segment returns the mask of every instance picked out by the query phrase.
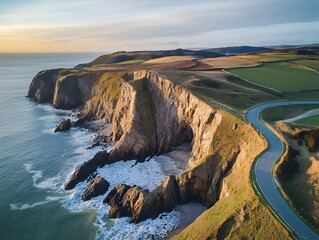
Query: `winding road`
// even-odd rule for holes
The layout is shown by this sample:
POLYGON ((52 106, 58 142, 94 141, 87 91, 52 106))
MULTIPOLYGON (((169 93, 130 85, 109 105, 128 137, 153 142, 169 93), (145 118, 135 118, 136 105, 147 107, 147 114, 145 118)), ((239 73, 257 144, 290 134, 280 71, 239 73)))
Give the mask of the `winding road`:
POLYGON ((275 102, 259 105, 249 110, 246 115, 247 120, 266 138, 269 144, 269 149, 256 161, 254 171, 258 187, 272 209, 278 216, 291 230, 297 237, 298 239, 319 240, 319 235, 306 224, 303 221, 290 207, 278 190, 277 184, 272 172, 275 164, 279 159, 283 153, 284 149, 284 146, 281 140, 263 123, 259 117, 262 110, 273 107, 287 105, 310 104, 319 104, 319 101, 284 101, 282 102, 275 102))

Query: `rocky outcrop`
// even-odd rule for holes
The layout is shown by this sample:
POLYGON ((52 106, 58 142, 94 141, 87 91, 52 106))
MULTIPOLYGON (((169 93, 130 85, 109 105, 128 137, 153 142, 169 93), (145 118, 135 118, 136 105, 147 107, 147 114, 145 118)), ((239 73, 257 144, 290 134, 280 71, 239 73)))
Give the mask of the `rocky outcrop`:
POLYGON ((62 69, 54 69, 50 70, 47 70, 39 72, 33 79, 29 87, 28 95, 27 96, 34 99, 34 101, 41 103, 50 103, 52 104, 53 102, 55 87, 58 77, 62 69))
POLYGON ((286 122, 282 122, 281 121, 277 122, 276 127, 278 129, 282 132, 296 139, 299 143, 300 144, 305 143, 308 148, 309 152, 314 152, 319 149, 319 128, 315 126, 308 126, 300 124, 286 122))
POLYGON ((144 161, 146 156, 157 154, 156 147, 157 149, 156 134, 156 128, 153 111, 153 103, 148 88, 146 79, 139 79, 141 80, 136 80, 130 83, 123 83, 121 90, 121 97, 116 107, 113 119, 113 139, 114 141, 118 140, 118 143, 110 154, 110 161, 113 162, 120 160, 138 159, 140 161, 144 161))
POLYGON ((62 77, 61 77, 57 80, 54 94, 53 105, 55 108, 62 109, 71 109, 79 106, 83 104, 82 99, 82 93, 78 85, 78 76, 76 75, 67 75, 62 77))
POLYGON ((47 70, 39 72, 33 79, 29 87, 28 97, 33 98, 36 102, 43 103, 48 103, 53 104, 54 107, 60 109, 70 109, 78 107, 86 103, 91 96, 91 92, 94 85, 98 82, 101 77, 102 73, 98 71, 94 72, 82 71, 71 69, 55 69, 51 70, 47 70))
POLYGON ((112 140, 118 142, 110 153, 99 153, 93 158, 77 167, 64 186, 66 190, 71 189, 78 183, 87 179, 98 167, 121 160, 136 159, 143 162, 146 157, 171 151, 175 146, 185 142, 191 142, 192 149, 188 163, 190 170, 176 177, 170 176, 152 192, 134 186, 118 185, 110 193, 104 201, 110 204, 111 208, 110 213, 111 217, 132 216, 132 222, 138 222, 150 217, 154 217, 163 212, 172 210, 177 203, 198 202, 208 207, 212 206, 219 198, 223 179, 228 175, 239 155, 245 155, 249 146, 244 145, 252 128, 242 121, 224 111, 214 108, 193 95, 190 91, 153 71, 140 71, 133 74, 115 73, 100 73, 96 80, 84 80, 88 73, 76 73, 76 78, 70 75, 57 79, 53 99, 54 106, 63 108, 83 104, 82 117, 81 123, 94 118, 104 118, 105 122, 112 124, 112 140), (72 97, 67 96, 67 88, 73 88, 72 97))
POLYGON ((145 220, 149 218, 153 218, 164 212, 169 212, 173 210, 179 198, 178 192, 178 188, 176 184, 175 176, 170 176, 165 179, 161 185, 157 187, 154 191, 150 192, 148 190, 144 190, 137 186, 131 187, 122 184, 115 187, 109 194, 104 201, 109 204, 111 208, 109 213, 110 217, 114 217, 131 216, 131 222, 137 223, 141 221, 145 220))
POLYGON ((90 98, 86 101, 83 112, 83 115, 89 118, 104 119, 107 123, 111 123, 114 115, 118 100, 120 99, 120 96, 125 96, 121 94, 123 85, 127 80, 132 80, 132 75, 125 73, 111 73, 105 72, 100 75, 98 81, 94 85, 90 93, 90 98))
POLYGON ((94 157, 78 166, 77 166, 64 185, 64 189, 67 190, 73 189, 78 183, 86 180, 92 173, 96 171, 98 167, 103 167, 108 161, 109 153, 106 151, 101 151, 97 153, 96 153, 94 157))
POLYGON ((130 216, 130 215, 126 208, 124 208, 121 201, 126 193, 131 187, 131 186, 123 184, 118 184, 113 188, 103 201, 103 203, 106 203, 110 205, 111 207, 110 211, 109 212, 109 216, 112 218, 118 218, 122 216, 130 216))
POLYGON ((205 160, 207 156, 211 154, 211 145, 216 131, 222 119, 222 115, 220 111, 212 108, 212 107, 200 100, 184 88, 163 77, 152 71, 142 71, 135 74, 135 78, 145 77, 147 81, 153 104, 154 102, 154 113, 156 125, 156 141, 157 139, 156 153, 168 152, 175 146, 187 141, 193 140, 192 150, 188 166, 193 167, 205 160))
POLYGON ((68 119, 63 121, 56 127, 54 132, 61 132, 69 130, 71 127, 71 121, 72 120, 68 119))
POLYGON ((175 85, 172 81, 165 79, 152 71, 141 71, 134 74, 134 80, 129 82, 123 82, 121 86, 121 96, 114 111, 114 116, 112 120, 113 128, 113 140, 119 140, 114 149, 110 154, 110 162, 114 162, 119 160, 134 159, 144 160, 146 156, 157 154, 171 151, 175 146, 184 142, 193 141, 192 153, 189 162, 189 166, 193 167, 203 162, 212 151, 211 145, 217 128, 222 119, 222 114, 194 96, 188 91, 179 85, 175 85))
POLYGON ((104 202, 109 204, 111 207, 109 215, 114 218, 126 216, 131 216, 131 222, 137 223, 148 218, 153 218, 164 212, 171 212, 177 204, 185 204, 191 202, 197 202, 207 207, 210 207, 218 200, 221 189, 221 185, 223 177, 228 174, 240 151, 238 150, 226 161, 225 161, 221 168, 216 168, 216 163, 221 161, 220 160, 218 155, 211 156, 202 164, 176 177, 172 176, 167 177, 160 186, 155 189, 154 191, 150 192, 137 186, 131 187, 121 184, 116 186, 109 194, 104 201, 104 202))
POLYGON ((105 194, 107 191, 110 185, 105 179, 99 176, 97 176, 92 180, 86 189, 81 198, 83 201, 87 201, 94 197, 105 194))
MULTIPOLYGON (((229 114, 213 108, 197 98, 184 88, 161 76, 152 71, 141 71, 134 74, 133 80, 126 82, 123 75, 117 75, 116 79, 108 78, 105 83, 114 84, 102 94, 109 95, 111 90, 119 89, 120 93, 108 98, 113 104, 113 114, 107 113, 108 118, 112 115, 112 137, 114 141, 119 141, 109 155, 106 163, 111 163, 121 160, 137 159, 143 161, 146 156, 167 152, 183 142, 192 141, 192 150, 188 164, 191 170, 177 177, 177 184, 180 189, 181 203, 193 201, 199 202, 206 206, 212 206, 218 199, 221 184, 221 180, 235 161, 240 149, 243 122, 237 122, 236 118, 232 118, 229 114)), ((90 171, 96 171, 97 165, 88 161, 78 167, 66 185, 68 189, 70 184, 73 188, 80 181, 84 181, 88 176, 90 171)), ((94 114, 94 110, 86 105, 85 110, 94 114)), ((94 95, 96 97, 98 93, 96 88, 94 95)), ((94 98, 93 96, 87 103, 91 102, 94 98)), ((113 210, 115 215, 120 215, 113 210)))
POLYGON ((177 176, 177 184, 179 188, 180 194, 180 203, 185 204, 191 202, 197 202, 207 207, 211 207, 218 199, 221 188, 222 179, 226 176, 232 167, 240 151, 241 150, 236 150, 220 167, 216 167, 216 163, 221 163, 220 155, 216 154, 208 157, 206 161, 198 166, 177 176))
POLYGON ((279 179, 283 190, 295 209, 309 222, 314 226, 319 227, 319 186, 318 182, 319 176, 319 149, 316 143, 319 139, 318 136, 319 128, 316 126, 309 126, 293 123, 277 122, 275 126, 283 136, 285 140, 287 149, 283 158, 276 169, 276 173, 279 179))

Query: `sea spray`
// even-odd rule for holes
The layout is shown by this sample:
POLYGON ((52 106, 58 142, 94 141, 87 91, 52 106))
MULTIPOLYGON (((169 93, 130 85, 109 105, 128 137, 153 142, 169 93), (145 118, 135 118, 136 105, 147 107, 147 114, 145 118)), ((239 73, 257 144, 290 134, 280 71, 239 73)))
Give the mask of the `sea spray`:
MULTIPOLYGON (((76 166, 93 157, 98 151, 103 150, 110 151, 113 146, 98 146, 91 149, 89 148, 94 142, 95 133, 89 129, 76 127, 65 133, 57 133, 60 134, 69 134, 69 141, 75 148, 72 154, 66 161, 60 172, 55 176, 39 181, 42 177, 42 171, 34 170, 31 162, 25 166, 27 171, 33 174, 34 186, 40 189, 44 189, 65 195, 56 200, 60 201, 62 206, 71 212, 81 212, 93 209, 96 213, 96 219, 93 224, 98 227, 96 239, 134 239, 162 239, 177 226, 180 216, 179 212, 173 211, 170 213, 163 213, 155 219, 149 219, 138 224, 129 223, 130 218, 110 219, 108 216, 109 206, 102 201, 108 193, 116 184, 123 183, 129 185, 137 185, 150 191, 154 190, 167 176, 163 171, 161 161, 165 161, 165 164, 176 168, 175 163, 168 157, 160 156, 156 156, 143 163, 139 163, 135 160, 125 161, 120 161, 96 170, 98 175, 104 177, 110 184, 110 190, 102 196, 97 197, 85 202, 81 200, 81 196, 88 185, 86 181, 78 184, 73 190, 67 191, 63 191, 63 184, 72 173, 76 166)), ((54 126, 61 121, 61 117, 64 119, 71 116, 73 121, 77 120, 74 113, 70 111, 53 110, 50 106, 44 104, 43 109, 46 111, 57 111, 60 116, 56 118, 54 117, 42 118, 43 121, 47 121, 45 125, 48 128, 42 132, 52 134, 53 130, 52 125, 54 126)), ((19 204, 10 206, 16 209, 26 209, 31 208, 51 202, 50 198, 43 201, 31 204, 19 204)))

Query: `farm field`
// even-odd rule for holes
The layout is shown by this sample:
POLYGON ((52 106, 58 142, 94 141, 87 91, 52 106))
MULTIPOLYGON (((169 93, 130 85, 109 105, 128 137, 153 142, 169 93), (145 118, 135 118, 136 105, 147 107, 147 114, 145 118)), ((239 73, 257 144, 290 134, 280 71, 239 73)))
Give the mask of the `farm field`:
POLYGON ((314 116, 305 118, 295 121, 295 123, 303 124, 308 125, 310 125, 319 126, 319 115, 314 116))
POLYGON ((240 58, 258 62, 267 62, 284 61, 288 61, 297 60, 306 59, 310 58, 306 56, 289 53, 274 53, 270 52, 272 53, 262 53, 245 55, 241 55, 240 58))
POLYGON ((121 65, 125 64, 123 65, 128 64, 135 64, 144 62, 146 60, 140 59, 133 59, 135 60, 130 60, 116 63, 119 64, 123 64, 121 65))
POLYGON ((310 90, 319 89, 319 74, 311 70, 301 67, 297 65, 286 62, 277 62, 273 63, 263 63, 263 65, 259 67, 252 68, 232 69, 228 71, 234 74, 251 82, 271 88, 280 92, 288 92, 304 90, 310 90))
POLYGON ((202 59, 201 61, 206 64, 207 64, 213 68, 214 69, 227 69, 232 68, 251 67, 255 67, 260 65, 260 63, 256 61, 244 58, 243 58, 240 56, 230 56, 226 57, 210 58, 202 59))
POLYGON ((311 59, 306 59, 304 60, 296 60, 289 62, 291 63, 302 66, 312 69, 319 72, 319 60, 311 59))
POLYGON ((271 123, 282 120, 295 117, 300 115, 310 110, 319 108, 319 105, 313 104, 315 105, 297 105, 281 106, 265 109, 261 114, 262 119, 266 121, 271 123))
POLYGON ((301 91, 291 92, 287 92, 283 93, 283 95, 285 99, 294 100, 315 100, 319 99, 319 90, 308 90, 306 91, 301 91))
POLYGON ((263 91, 263 89, 248 83, 232 75, 222 71, 202 72, 176 71, 157 71, 162 75, 177 84, 181 85, 206 102, 210 104, 214 103, 223 108, 225 105, 228 110, 231 109, 237 112, 242 112, 250 107, 260 103, 269 101, 280 100, 279 95, 274 95, 276 91, 263 91))
POLYGON ((182 61, 190 61, 194 59, 194 57, 190 56, 167 56, 169 57, 164 57, 152 59, 144 62, 146 64, 157 64, 168 63, 182 61))

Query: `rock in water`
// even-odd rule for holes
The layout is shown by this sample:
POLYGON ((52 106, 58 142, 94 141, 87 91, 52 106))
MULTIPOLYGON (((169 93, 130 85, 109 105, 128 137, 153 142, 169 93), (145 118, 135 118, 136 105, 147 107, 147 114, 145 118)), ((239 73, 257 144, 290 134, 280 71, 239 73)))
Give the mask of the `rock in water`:
POLYGON ((105 179, 99 176, 97 176, 92 180, 86 189, 81 198, 83 201, 87 201, 94 197, 101 195, 103 195, 108 189, 110 185, 105 179))
POLYGON ((123 201, 123 205, 129 206, 132 215, 131 222, 138 223, 145 220, 149 218, 155 218, 159 215, 164 212, 170 212, 173 210, 179 199, 179 190, 176 181, 175 176, 168 176, 155 190, 150 193, 146 190, 140 191, 132 191, 132 196, 129 196, 128 192, 134 188, 130 189, 125 195, 123 201))
POLYGON ((60 132, 69 130, 71 127, 71 120, 69 119, 66 120, 61 122, 56 128, 54 132, 60 132))
POLYGON ((122 199, 124 195, 131 187, 131 186, 124 184, 117 184, 110 192, 103 201, 103 203, 107 203, 108 204, 112 207, 119 203, 122 199))
POLYGON ((138 223, 149 218, 155 218, 160 214, 164 212, 168 212, 172 211, 179 200, 179 192, 177 184, 174 176, 168 176, 161 185, 157 187, 154 191, 150 192, 139 187, 138 186, 132 187, 122 184, 117 185, 108 195, 103 202, 108 203, 111 207, 109 214, 110 217, 115 218, 126 216, 131 216, 131 222, 138 223))
POLYGON ((104 166, 107 162, 108 161, 109 153, 106 151, 98 151, 93 158, 87 161, 76 167, 76 168, 73 173, 64 185, 64 189, 67 190, 73 189, 78 183, 83 181, 87 179, 90 175, 91 174, 96 171, 97 168, 100 167, 104 166))
POLYGON ((122 200, 125 194, 125 193, 132 187, 124 184, 119 184, 114 187, 103 201, 103 203, 106 203, 110 205, 111 207, 110 211, 109 212, 109 216, 112 218, 118 218, 124 216, 131 216, 127 208, 124 208, 122 204, 121 205, 121 200, 122 200))

